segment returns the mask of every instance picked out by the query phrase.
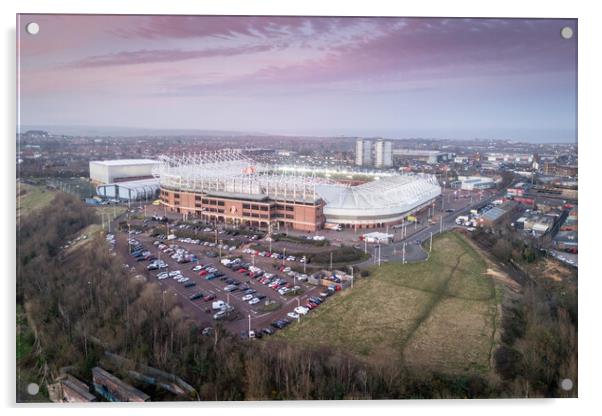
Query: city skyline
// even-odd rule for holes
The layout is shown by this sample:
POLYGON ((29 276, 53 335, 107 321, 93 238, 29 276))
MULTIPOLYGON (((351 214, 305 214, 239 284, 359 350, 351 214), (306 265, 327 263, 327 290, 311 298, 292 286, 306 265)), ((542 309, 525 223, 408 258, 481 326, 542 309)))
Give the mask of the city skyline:
POLYGON ((415 137, 508 139, 531 142, 576 142, 576 37, 567 41, 560 36, 560 28, 570 25, 577 34, 575 19, 484 19, 287 17, 157 16, 93 16, 21 15, 18 29, 20 125, 66 125, 117 126, 156 129, 191 129, 259 132, 269 134, 380 136, 393 139, 415 137), (23 28, 33 20, 40 24, 40 34, 28 35, 23 28))

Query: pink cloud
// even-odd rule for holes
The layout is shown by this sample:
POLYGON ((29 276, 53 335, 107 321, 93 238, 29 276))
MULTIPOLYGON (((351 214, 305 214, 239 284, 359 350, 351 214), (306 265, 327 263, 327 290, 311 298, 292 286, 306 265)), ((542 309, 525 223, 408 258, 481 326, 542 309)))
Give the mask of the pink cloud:
POLYGON ((109 54, 87 57, 75 62, 65 65, 68 67, 83 68, 124 65, 133 65, 166 62, 172 62, 195 59, 215 57, 235 56, 236 55, 270 51, 275 48, 269 45, 255 45, 257 46, 194 50, 180 50, 176 49, 127 51, 109 54))

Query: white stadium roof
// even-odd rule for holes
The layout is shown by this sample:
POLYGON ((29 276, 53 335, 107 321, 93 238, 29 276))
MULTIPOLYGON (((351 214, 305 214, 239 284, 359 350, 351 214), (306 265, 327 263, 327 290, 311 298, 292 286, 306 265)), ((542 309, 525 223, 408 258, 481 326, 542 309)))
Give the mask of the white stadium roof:
POLYGON ((357 186, 346 186, 338 184, 316 185, 316 191, 326 202, 324 213, 329 222, 360 224, 370 223, 382 218, 388 222, 396 220, 429 202, 442 193, 435 177, 431 175, 398 175, 383 178, 357 186))

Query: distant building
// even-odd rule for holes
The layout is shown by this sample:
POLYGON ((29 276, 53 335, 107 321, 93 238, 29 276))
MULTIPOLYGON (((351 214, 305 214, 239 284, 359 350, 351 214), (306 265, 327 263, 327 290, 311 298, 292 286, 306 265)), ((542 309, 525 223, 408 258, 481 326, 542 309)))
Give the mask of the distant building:
POLYGON ((574 253, 578 253, 578 235, 577 231, 559 231, 553 240, 555 247, 560 250, 568 251, 574 253))
POLYGON ((378 140, 375 144, 375 167, 380 168, 390 167, 393 165, 392 160, 392 144, 390 141, 378 140))
POLYGON ((478 190, 494 188, 497 185, 493 178, 480 176, 459 176, 458 179, 460 189, 472 191, 473 190, 478 190))
POLYGON ((486 160, 490 162, 507 163, 530 165, 534 161, 534 157, 532 154, 512 153, 486 153, 486 160))
POLYGON ((26 138, 46 138, 50 137, 50 135, 47 131, 41 130, 29 130, 24 133, 22 133, 22 136, 26 138))
POLYGON ((358 139, 356 142, 356 166, 372 166, 372 143, 370 140, 362 139, 358 139))
POLYGON ((513 211, 517 205, 514 201, 507 201, 499 206, 494 207, 485 212, 481 217, 479 221, 481 226, 491 226, 495 224, 508 217, 513 211))
POLYGON ((553 216, 545 215, 535 212, 528 212, 523 216, 516 221, 517 228, 525 231, 530 232, 535 235, 542 235, 548 231, 553 227, 555 218, 553 216))
POLYGON ((556 162, 547 161, 543 163, 542 171, 544 175, 548 175, 566 177, 576 177, 578 174, 578 169, 577 165, 563 165, 555 163, 556 162))
POLYGON ((521 183, 517 183, 514 187, 510 188, 507 189, 507 195, 510 197, 521 197, 525 195, 531 187, 530 184, 519 182, 521 183))
POLYGON ((405 159, 417 160, 421 160, 426 162, 430 164, 435 164, 448 161, 453 159, 453 155, 446 152, 442 152, 434 150, 425 150, 403 149, 396 149, 391 153, 395 156, 405 159))
POLYGON ((120 159, 122 160, 89 161, 90 179, 94 182, 104 184, 141 179, 148 179, 153 177, 152 170, 160 165, 159 161, 147 159, 120 159))

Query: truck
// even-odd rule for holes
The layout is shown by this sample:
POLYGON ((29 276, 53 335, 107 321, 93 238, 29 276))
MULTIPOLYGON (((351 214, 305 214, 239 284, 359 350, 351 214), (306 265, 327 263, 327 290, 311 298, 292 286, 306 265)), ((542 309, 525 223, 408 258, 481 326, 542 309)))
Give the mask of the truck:
POLYGON ((341 224, 335 223, 328 223, 328 222, 324 224, 324 229, 337 231, 341 231, 342 229, 342 228, 341 224))

